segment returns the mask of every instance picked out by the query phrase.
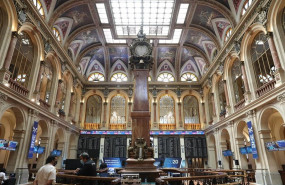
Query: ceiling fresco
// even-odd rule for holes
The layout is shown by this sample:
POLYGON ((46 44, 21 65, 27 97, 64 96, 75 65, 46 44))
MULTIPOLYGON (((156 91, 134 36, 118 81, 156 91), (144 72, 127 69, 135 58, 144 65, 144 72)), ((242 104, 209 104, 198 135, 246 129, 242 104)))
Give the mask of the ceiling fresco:
POLYGON ((127 67, 128 65, 128 48, 126 47, 110 47, 109 49, 110 63, 110 67, 112 67, 117 60, 121 60, 127 67))
POLYGON ((212 22, 212 20, 219 18, 224 18, 224 16, 219 12, 210 7, 203 5, 198 5, 196 8, 192 22, 192 24, 195 24, 203 27, 208 29, 209 30, 213 33, 215 33, 214 28, 212 22))
POLYGON ((67 17, 73 19, 73 23, 71 29, 71 33, 75 30, 85 25, 92 24, 93 22, 91 14, 89 10, 89 8, 87 4, 83 4, 72 8, 65 12, 61 17, 67 17))
MULTIPOLYGON (((79 63, 82 75, 87 75, 93 71, 106 72, 110 73, 115 70, 119 70, 120 66, 128 67, 129 52, 128 48, 128 44, 134 36, 127 35, 121 36, 116 34, 115 19, 109 0, 41 0, 49 13, 46 17, 48 24, 52 25, 59 30, 61 36, 62 44, 67 50, 75 64, 79 63), (101 14, 106 14, 107 23, 101 22, 101 14), (98 9, 98 4, 100 4, 101 9, 98 9), (110 69, 105 69, 107 65, 110 69), (104 55, 108 52, 108 56, 104 55), (116 62, 121 61, 121 63, 116 62)), ((234 29, 237 20, 236 15, 237 10, 243 5, 243 0, 199 0, 197 1, 175 1, 171 11, 179 13, 180 3, 188 4, 185 9, 185 20, 192 20, 182 25, 177 23, 176 16, 170 16, 170 30, 167 36, 163 38, 152 35, 147 35, 152 39, 156 49, 153 50, 154 61, 156 62, 156 72, 168 71, 174 73, 177 71, 193 71, 200 79, 207 70, 207 68, 212 63, 214 54, 223 47, 225 34, 228 28, 232 27, 234 29), (178 42, 162 42, 169 40, 174 40, 174 35, 178 42), (178 29, 180 31, 178 37, 174 34, 178 29), (163 62, 168 60, 168 64, 163 62)), ((165 18, 157 16, 159 20, 165 18)), ((128 7, 127 11, 131 12, 128 7)), ((151 20, 151 15, 148 19, 151 20)))

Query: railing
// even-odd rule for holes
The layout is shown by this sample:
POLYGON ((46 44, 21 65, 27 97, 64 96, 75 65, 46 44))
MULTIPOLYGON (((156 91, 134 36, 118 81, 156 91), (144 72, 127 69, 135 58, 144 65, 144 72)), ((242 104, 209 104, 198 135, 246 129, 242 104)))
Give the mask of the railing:
POLYGON ((201 130, 201 124, 199 123, 185 123, 184 126, 185 129, 188 130, 201 130))
POLYGON ((126 129, 126 123, 110 123, 109 128, 112 130, 122 130, 126 129))
POLYGON ((25 96, 27 96, 27 95, 29 92, 29 90, 28 90, 24 87, 12 79, 10 77, 9 82, 10 88, 21 94, 25 96))
POLYGON ((176 128, 176 124, 174 123, 159 123, 159 129, 162 130, 175 130, 176 128))
POLYGON ((236 105, 234 105, 235 110, 238 110, 244 107, 245 103, 245 99, 240 100, 237 104, 236 102, 236 105))
POLYGON ((100 123, 85 123, 84 125, 84 129, 91 130, 96 130, 100 129, 100 123))
POLYGON ((41 99, 39 99, 40 105, 41 106, 47 109, 51 108, 50 107, 50 105, 48 103, 41 99))
POLYGON ((258 89, 256 91, 257 97, 261 97, 262 96, 268 92, 275 88, 276 80, 274 79, 270 81, 262 86, 258 89))

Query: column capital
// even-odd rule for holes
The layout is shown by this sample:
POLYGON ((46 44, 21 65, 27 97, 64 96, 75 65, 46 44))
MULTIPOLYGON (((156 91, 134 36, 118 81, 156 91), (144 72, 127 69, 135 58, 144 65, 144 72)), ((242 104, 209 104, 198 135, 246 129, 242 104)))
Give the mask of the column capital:
POLYGON ((248 110, 250 111, 246 112, 246 116, 249 118, 251 118, 255 116, 255 110, 254 109, 252 110, 248 110))

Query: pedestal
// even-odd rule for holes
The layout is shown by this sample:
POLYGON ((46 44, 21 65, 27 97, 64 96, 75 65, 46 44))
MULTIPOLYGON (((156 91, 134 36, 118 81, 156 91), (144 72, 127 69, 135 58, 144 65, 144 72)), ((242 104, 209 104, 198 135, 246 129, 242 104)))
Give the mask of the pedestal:
POLYGON ((142 161, 140 161, 136 159, 128 159, 126 160, 127 164, 124 170, 122 170, 118 173, 127 174, 139 174, 140 179, 141 177, 141 179, 143 183, 146 178, 148 182, 155 182, 155 179, 159 177, 159 173, 162 173, 163 171, 157 169, 154 165, 155 160, 152 158, 148 158, 150 159, 145 159, 142 161))

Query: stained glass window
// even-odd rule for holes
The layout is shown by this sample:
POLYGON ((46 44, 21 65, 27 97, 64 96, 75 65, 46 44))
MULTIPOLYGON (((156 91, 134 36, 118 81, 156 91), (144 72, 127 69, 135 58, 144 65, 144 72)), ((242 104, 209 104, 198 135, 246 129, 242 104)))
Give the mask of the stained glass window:
POLYGON ((162 73, 158 75, 157 81, 164 82, 173 82, 174 80, 174 78, 172 74, 168 73, 162 73))
POLYGON ((200 123, 199 118, 199 106, 197 98, 193 96, 186 96, 183 100, 184 118, 184 123, 200 123))
POLYGON ((53 27, 53 33, 58 41, 62 41, 61 40, 60 34, 57 28, 53 27))
POLYGON ((175 123, 175 112, 174 101, 172 97, 168 95, 165 95, 160 98, 159 107, 160 105, 160 123, 171 124, 171 123, 175 123))
POLYGON ((241 13, 242 17, 246 12, 250 6, 252 4, 253 0, 246 0, 244 3, 242 10, 242 15, 241 13))
POLYGON ((120 95, 117 95, 113 97, 111 101, 110 119, 110 123, 112 124, 117 123, 126 123, 126 101, 124 97, 120 95))
POLYGON ((225 42, 229 39, 232 33, 232 28, 229 28, 226 32, 225 38, 225 42))
POLYGON ((42 5, 40 1, 38 0, 32 0, 34 5, 37 9, 40 14, 40 15, 44 16, 44 13, 42 5))
POLYGON ((100 73, 94 73, 90 75, 89 74, 88 81, 100 82, 98 81, 104 81, 105 79, 104 75, 100 73))
POLYGON ((93 95, 88 98, 86 105, 86 112, 85 123, 99 123, 101 122, 102 106, 102 101, 101 97, 97 95, 93 95))
POLYGON ((120 73, 116 73, 112 75, 111 80, 111 81, 116 82, 124 82, 128 80, 127 75, 123 73, 118 72, 120 73))
POLYGON ((235 103, 237 103, 243 99, 244 99, 244 95, 245 91, 244 86, 242 73, 241 68, 241 62, 238 60, 236 60, 233 64, 231 71, 233 87, 234 89, 235 103))
POLYGON ((264 33, 260 32, 260 33, 256 35, 251 46, 251 59, 253 63, 253 66, 257 82, 257 86, 260 87, 264 84, 274 79, 275 66, 274 65, 273 60, 266 35, 264 33))
POLYGON ((181 77, 181 81, 192 82, 193 81, 197 81, 197 77, 193 74, 188 72, 186 73, 184 73, 181 77))

